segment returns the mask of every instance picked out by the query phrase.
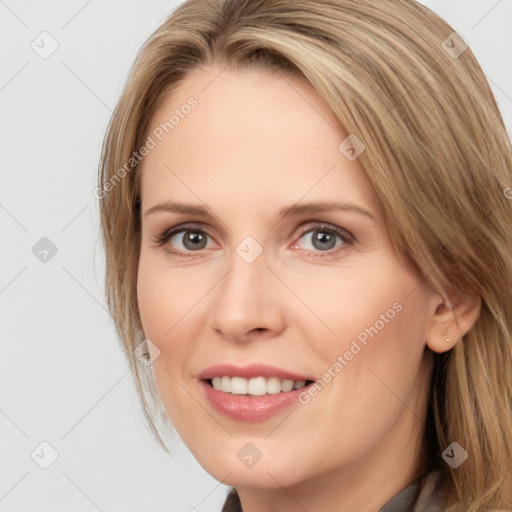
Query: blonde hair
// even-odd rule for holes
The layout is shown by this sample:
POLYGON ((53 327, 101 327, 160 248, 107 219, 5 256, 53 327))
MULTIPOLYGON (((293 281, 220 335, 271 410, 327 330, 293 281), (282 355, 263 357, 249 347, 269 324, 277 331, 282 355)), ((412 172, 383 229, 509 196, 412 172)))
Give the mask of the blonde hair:
POLYGON ((139 365, 133 351, 144 338, 137 303, 136 283, 140 245, 140 195, 137 152, 147 141, 149 119, 167 95, 197 67, 214 63, 242 68, 255 66, 309 82, 325 100, 348 133, 356 135, 367 148, 358 158, 382 203, 390 235, 398 254, 412 262, 429 285, 444 297, 452 291, 477 294, 482 298, 481 312, 474 326, 450 352, 435 354, 424 440, 424 456, 429 470, 439 469, 445 472, 450 511, 473 511, 512 507, 512 200, 512 148, 500 113, 484 75, 475 58, 446 22, 422 5, 408 0, 190 0, 179 6, 143 45, 136 59, 105 136, 99 172, 99 192, 102 235, 106 253, 106 299, 130 366, 144 414, 157 441, 167 451, 156 427, 154 413, 162 411, 150 369, 139 365), (440 458, 443 450, 455 440, 468 452, 468 458, 454 470, 440 458))

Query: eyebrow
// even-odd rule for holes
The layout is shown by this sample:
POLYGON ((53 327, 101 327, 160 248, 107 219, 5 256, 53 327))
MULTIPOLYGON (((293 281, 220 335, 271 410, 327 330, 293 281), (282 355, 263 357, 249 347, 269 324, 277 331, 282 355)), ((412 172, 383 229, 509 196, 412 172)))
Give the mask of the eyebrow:
MULTIPOLYGON (((282 208, 278 213, 279 219, 289 216, 305 214, 311 214, 329 211, 352 211, 363 215, 376 222, 378 222, 374 215, 367 210, 355 204, 347 202, 332 202, 324 201, 319 202, 300 204, 295 204, 282 208)), ((151 207, 143 214, 144 218, 153 213, 158 212, 164 212, 177 213, 201 216, 210 219, 216 218, 210 208, 200 205, 168 201, 151 207)))

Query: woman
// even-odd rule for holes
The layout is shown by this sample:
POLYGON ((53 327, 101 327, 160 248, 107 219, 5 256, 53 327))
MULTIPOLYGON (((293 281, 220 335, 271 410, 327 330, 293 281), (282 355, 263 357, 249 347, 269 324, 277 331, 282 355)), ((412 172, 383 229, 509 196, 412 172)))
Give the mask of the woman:
POLYGON ((328 0, 273 1, 267 0, 190 0, 180 5, 149 39, 139 53, 106 134, 99 177, 102 231, 106 252, 106 295, 150 427, 165 450, 155 419, 167 417, 202 466, 218 480, 232 487, 223 511, 323 510, 328 511, 473 511, 512 508, 512 240, 512 150, 500 113, 481 69, 462 39, 442 19, 414 1, 328 0))

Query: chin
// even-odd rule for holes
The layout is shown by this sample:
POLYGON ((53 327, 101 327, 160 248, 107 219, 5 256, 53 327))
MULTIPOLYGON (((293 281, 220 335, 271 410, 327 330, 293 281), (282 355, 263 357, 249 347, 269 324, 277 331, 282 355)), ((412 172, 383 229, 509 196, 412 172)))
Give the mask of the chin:
POLYGON ((245 446, 240 437, 231 441, 236 441, 236 450, 227 447, 221 454, 214 454, 210 452, 209 456, 194 454, 202 467, 213 477, 227 486, 240 487, 277 488, 291 486, 301 481, 305 476, 299 474, 303 460, 294 461, 292 457, 280 455, 278 450, 269 451, 267 456, 262 456, 260 460, 243 462, 245 451, 240 454, 241 462, 236 454, 240 450, 239 445, 245 446))

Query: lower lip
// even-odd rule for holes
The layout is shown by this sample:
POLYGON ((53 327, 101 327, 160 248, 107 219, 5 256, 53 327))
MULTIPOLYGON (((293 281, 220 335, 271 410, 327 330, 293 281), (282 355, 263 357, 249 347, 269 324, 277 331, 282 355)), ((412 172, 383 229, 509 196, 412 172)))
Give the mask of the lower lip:
POLYGON ((298 403, 298 396, 307 386, 301 389, 259 396, 237 395, 216 390, 205 381, 199 381, 208 400, 218 412, 235 419, 248 422, 253 422, 264 421, 278 414, 294 404, 298 403))

